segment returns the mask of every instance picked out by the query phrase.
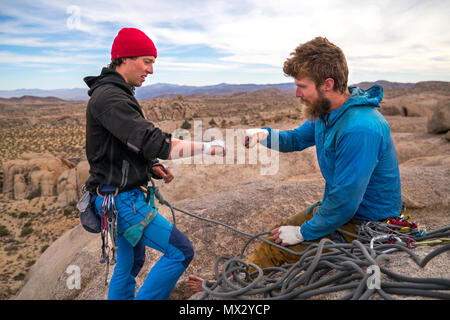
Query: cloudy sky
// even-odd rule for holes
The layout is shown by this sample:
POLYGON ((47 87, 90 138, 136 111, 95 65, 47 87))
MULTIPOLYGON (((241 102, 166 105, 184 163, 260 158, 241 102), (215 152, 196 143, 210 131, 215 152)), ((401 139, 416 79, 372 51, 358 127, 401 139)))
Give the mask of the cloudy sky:
POLYGON ((0 90, 31 88, 47 89, 85 87, 82 78, 87 75, 95 75, 109 62, 111 43, 121 27, 138 27, 154 40, 159 51, 154 74, 145 84, 160 83, 203 85, 223 83, 278 83, 292 81, 283 75, 282 64, 297 45, 318 36, 324 36, 342 48, 347 56, 350 72, 350 83, 380 80, 411 82, 430 80, 450 81, 450 0, 366 0, 357 1, 339 0, 239 0, 235 1, 201 0, 118 0, 106 1, 2 0, 0 12, 0 90))

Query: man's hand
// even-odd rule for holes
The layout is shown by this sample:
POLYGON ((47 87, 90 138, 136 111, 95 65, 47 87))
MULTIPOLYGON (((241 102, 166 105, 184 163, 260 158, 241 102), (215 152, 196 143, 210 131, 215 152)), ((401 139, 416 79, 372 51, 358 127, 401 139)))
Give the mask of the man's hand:
POLYGON ((202 153, 204 154, 225 156, 226 154, 226 149, 225 142, 222 140, 214 140, 210 142, 204 142, 203 144, 203 148, 202 153))
POLYGON ((170 183, 174 178, 174 176, 170 169, 168 167, 166 168, 160 165, 156 165, 152 167, 152 171, 156 176, 161 177, 164 181, 166 183, 170 183))
POLYGON ((275 243, 280 244, 280 242, 282 246, 293 245, 297 244, 305 240, 301 234, 299 226, 282 226, 273 230, 272 231, 272 235, 275 242, 275 243))
POLYGON ((268 130, 266 129, 248 129, 245 131, 244 138, 244 144, 246 148, 253 148, 256 144, 257 143, 265 139, 269 134, 268 130))

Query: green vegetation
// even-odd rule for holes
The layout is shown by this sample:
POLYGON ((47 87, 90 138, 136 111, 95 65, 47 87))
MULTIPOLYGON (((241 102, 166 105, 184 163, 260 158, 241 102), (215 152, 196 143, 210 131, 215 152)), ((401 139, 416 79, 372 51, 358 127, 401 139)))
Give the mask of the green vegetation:
POLYGON ((181 127, 182 129, 186 129, 187 130, 191 129, 191 125, 188 120, 185 119, 181 127))
POLYGON ((3 237, 8 235, 11 233, 7 230, 6 226, 2 225, 0 225, 0 237, 3 237))
POLYGON ((30 234, 34 231, 32 227, 31 226, 31 222, 26 222, 28 223, 25 223, 21 231, 21 232, 20 236, 22 237, 26 236, 30 234))
POLYGON ((63 157, 67 157, 72 153, 77 152, 79 148, 84 148, 85 144, 85 128, 82 126, 56 126, 52 127, 26 128, 21 127, 7 128, 0 129, 0 165, 6 161, 19 158, 21 154, 25 152, 48 153, 63 157))

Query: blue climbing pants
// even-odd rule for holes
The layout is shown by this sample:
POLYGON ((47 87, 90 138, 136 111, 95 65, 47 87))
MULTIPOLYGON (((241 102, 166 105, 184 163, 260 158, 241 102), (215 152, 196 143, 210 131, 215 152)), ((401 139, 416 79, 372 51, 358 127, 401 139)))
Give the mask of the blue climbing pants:
MULTIPOLYGON (((110 282, 108 293, 108 299, 113 300, 138 299, 147 300, 160 300, 168 298, 175 285, 193 258, 194 252, 192 244, 187 237, 162 216, 158 213, 155 219, 144 229, 144 233, 139 243, 134 247, 121 235, 126 229, 141 222, 152 209, 146 201, 143 192, 137 189, 116 194, 115 203, 118 213, 117 261, 110 282), (142 251, 143 245, 160 251, 163 255, 154 265, 147 276, 145 281, 135 296, 136 276, 142 266, 144 259, 142 251)), ((100 215, 103 199, 97 196, 95 204, 100 215)))

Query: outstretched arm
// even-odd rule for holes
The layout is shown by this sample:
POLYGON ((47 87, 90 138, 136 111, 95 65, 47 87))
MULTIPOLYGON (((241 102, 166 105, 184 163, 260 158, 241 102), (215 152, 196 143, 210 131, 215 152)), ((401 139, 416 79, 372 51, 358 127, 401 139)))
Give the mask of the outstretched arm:
POLYGON ((281 131, 266 127, 259 129, 247 129, 244 138, 244 144, 247 148, 251 148, 259 142, 266 147, 282 152, 301 151, 311 146, 315 145, 315 128, 313 123, 306 121, 304 124, 297 128, 292 130, 281 131))
POLYGON ((175 159, 188 157, 193 156, 200 154, 219 155, 225 156, 226 150, 224 141, 220 140, 216 140, 209 142, 188 141, 172 138, 171 146, 171 150, 168 159, 172 160, 175 159))

